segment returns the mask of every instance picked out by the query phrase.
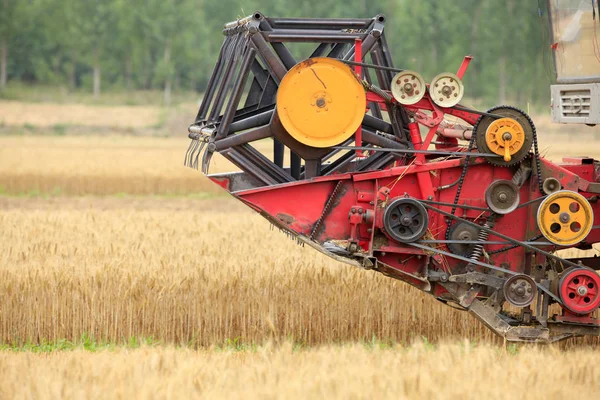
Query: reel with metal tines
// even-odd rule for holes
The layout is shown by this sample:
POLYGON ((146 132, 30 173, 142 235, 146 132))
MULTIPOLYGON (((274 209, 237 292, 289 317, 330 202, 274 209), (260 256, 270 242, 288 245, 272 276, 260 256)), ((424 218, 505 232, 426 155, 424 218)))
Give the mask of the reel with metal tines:
POLYGON ((540 231, 548 241, 561 246, 572 246, 577 244, 584 240, 592 229, 594 218, 592 207, 586 198, 579 193, 567 190, 561 190, 547 196, 541 203, 538 209, 537 216, 537 224, 540 231))

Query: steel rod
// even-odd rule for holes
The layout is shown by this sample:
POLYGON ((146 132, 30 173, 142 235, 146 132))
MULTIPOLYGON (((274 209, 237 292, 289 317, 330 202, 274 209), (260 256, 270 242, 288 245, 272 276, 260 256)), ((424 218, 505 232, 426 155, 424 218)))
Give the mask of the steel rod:
POLYGON ((291 163, 290 168, 292 177, 295 179, 300 179, 301 167, 301 158, 295 153, 290 149, 290 153, 291 163))
POLYGON ((273 31, 271 32, 263 32, 262 34, 267 42, 314 42, 321 43, 325 42, 336 43, 342 42, 349 43, 353 43, 355 39, 359 38, 359 39, 364 40, 367 34, 347 33, 340 32, 340 33, 325 32, 321 33, 303 32, 302 33, 296 32, 287 32, 273 31))
POLYGON ((222 119, 217 131, 217 138, 222 138, 227 136, 230 125, 233 119, 242 96, 251 68, 251 63, 255 60, 256 51, 253 46, 248 46, 242 61, 240 69, 232 90, 232 94, 227 105, 222 119))
POLYGON ((201 104, 195 120, 196 123, 200 121, 205 119, 212 101, 221 72, 224 61, 223 56, 231 41, 231 38, 226 38, 220 49, 219 55, 217 61, 217 63, 215 67, 207 85, 206 91, 201 104))
POLYGON ((272 27, 278 29, 329 29, 333 30, 346 29, 365 29, 369 27, 373 20, 372 18, 366 19, 328 19, 288 18, 266 18, 272 27))
POLYGON ((251 117, 246 118, 237 122, 233 122, 230 126, 230 133, 234 133, 250 129, 256 128, 260 126, 268 124, 272 117, 274 112, 273 110, 262 113, 251 117))
POLYGON ((274 158, 273 160, 276 165, 283 168, 284 158, 285 145, 276 139, 273 139, 273 150, 274 158))
MULTIPOLYGON (((367 129, 363 129, 363 141, 377 146, 391 150, 390 152, 412 152, 412 150, 408 149, 406 145, 393 141, 377 134, 367 129)), ((376 149, 370 148, 365 148, 362 146, 359 147, 355 146, 334 146, 334 148, 345 148, 351 150, 361 150, 368 149, 366 150, 387 151, 385 150, 376 149)))
POLYGON ((378 69, 384 71, 398 72, 402 72, 405 70, 391 67, 387 67, 369 63, 350 61, 352 60, 344 60, 346 59, 342 60, 341 61, 349 65, 356 66, 356 65, 361 66, 365 68, 378 69))
MULTIPOLYGON (((463 152, 452 152, 437 150, 419 150, 404 148, 387 148, 383 147, 375 148, 369 148, 365 147, 359 148, 355 146, 334 146, 331 148, 337 148, 351 150, 358 150, 356 149, 369 150, 379 152, 385 152, 405 154, 425 154, 449 156, 458 156, 485 157, 501 157, 501 156, 489 153, 463 152)), ((399 144, 390 140, 377 135, 372 132, 365 131, 369 133, 369 137, 376 136, 384 141, 399 144)), ((380 145, 376 143, 372 143, 378 146, 380 145)))
POLYGON ((209 119, 209 121, 216 121, 220 114, 229 86, 231 80, 235 74, 235 70, 239 61, 236 54, 240 51, 239 47, 241 42, 243 41, 243 37, 239 36, 235 40, 233 48, 228 56, 229 60, 225 68, 223 77, 221 84, 216 93, 215 103, 211 112, 209 119))
POLYGON ((291 182, 296 179, 291 176, 282 168, 277 166, 261 153, 248 144, 243 144, 234 148, 241 154, 248 158, 252 162, 254 166, 260 168, 279 183, 291 182))
POLYGON ((363 120, 362 125, 376 130, 390 134, 393 134, 393 129, 391 124, 381 119, 365 114, 363 120))
POLYGON ((256 47, 259 54, 267 66, 270 70, 273 77, 277 79, 277 83, 281 82, 281 81, 287 72, 287 70, 281 60, 279 59, 266 41, 262 34, 256 33, 251 36, 251 40, 256 47))
POLYGON ((241 133, 229 135, 229 136, 220 140, 215 141, 216 151, 221 151, 233 147, 270 137, 272 133, 269 125, 241 133))

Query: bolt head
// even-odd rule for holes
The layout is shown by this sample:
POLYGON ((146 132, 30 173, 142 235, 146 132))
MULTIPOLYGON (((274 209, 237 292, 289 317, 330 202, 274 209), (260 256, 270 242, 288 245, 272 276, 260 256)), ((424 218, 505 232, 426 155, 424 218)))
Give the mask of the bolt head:
POLYGON ((518 296, 524 296, 525 294, 525 288, 521 286, 520 286, 516 288, 515 291, 518 296))

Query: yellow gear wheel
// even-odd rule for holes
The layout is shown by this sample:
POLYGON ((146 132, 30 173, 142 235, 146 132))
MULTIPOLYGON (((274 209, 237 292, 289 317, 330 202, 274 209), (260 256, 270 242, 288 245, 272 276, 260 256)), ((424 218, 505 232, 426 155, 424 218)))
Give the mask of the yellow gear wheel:
POLYGON ((298 64, 289 70, 281 82, 277 95, 277 112, 284 127, 291 136, 300 142, 308 146, 321 148, 333 146, 342 143, 351 137, 362 123, 366 108, 366 94, 363 85, 350 67, 340 61, 329 58, 310 58, 298 64))
POLYGON ((563 246, 572 246, 584 240, 592 229, 594 215, 590 204, 585 197, 578 193, 567 190, 561 190, 550 195, 542 201, 538 209, 537 218, 538 227, 546 239, 553 243, 563 246))
POLYGON ((514 119, 506 117, 495 120, 486 130, 486 142, 490 150, 495 154, 503 156, 505 161, 507 162, 511 161, 511 156, 518 152, 524 144, 525 140, 525 132, 521 124, 514 119))

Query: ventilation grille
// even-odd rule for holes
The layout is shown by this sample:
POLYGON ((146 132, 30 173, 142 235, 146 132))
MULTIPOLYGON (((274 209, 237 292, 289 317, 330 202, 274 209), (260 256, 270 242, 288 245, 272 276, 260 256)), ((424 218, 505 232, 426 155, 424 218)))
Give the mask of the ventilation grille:
POLYGON ((586 118, 590 117, 591 103, 592 98, 590 89, 582 89, 580 90, 560 90, 560 103, 561 113, 563 117, 573 117, 586 118))

